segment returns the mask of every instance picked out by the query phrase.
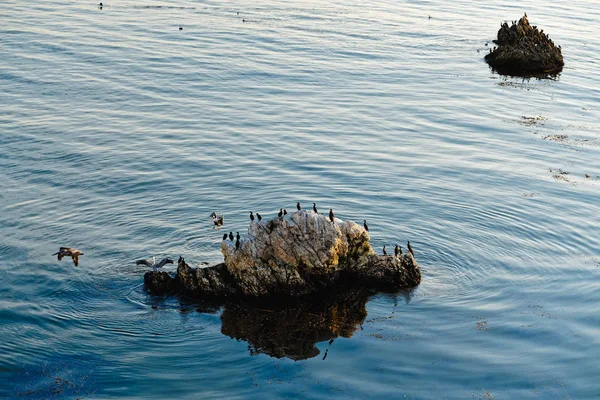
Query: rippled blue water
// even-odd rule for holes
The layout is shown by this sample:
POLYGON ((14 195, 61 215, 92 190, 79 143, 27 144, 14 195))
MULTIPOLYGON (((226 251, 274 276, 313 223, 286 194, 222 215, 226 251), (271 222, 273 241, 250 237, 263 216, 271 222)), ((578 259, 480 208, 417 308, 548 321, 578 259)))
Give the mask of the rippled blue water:
POLYGON ((49 398, 375 398, 592 399, 600 397, 600 289, 600 48, 597 39, 600 10, 594 2, 524 1, 520 3, 463 1, 303 1, 229 2, 109 0, 100 11, 92 2, 4 0, 0 20, 0 397, 49 398), (273 216, 281 206, 292 209, 296 201, 335 209, 337 217, 368 221, 375 247, 411 240, 423 272, 423 283, 411 293, 373 295, 366 305, 367 316, 350 337, 316 343, 320 355, 299 361, 250 352, 248 343, 223 334, 220 313, 199 312, 175 299, 152 299, 141 287, 143 271, 131 262, 139 257, 184 255, 189 263, 220 262, 220 233, 212 230, 208 216, 213 210, 226 215, 226 230, 244 232, 250 210, 273 216), (501 77, 490 71, 482 59, 502 20, 518 19, 524 11, 562 47, 567 66, 557 80, 527 80, 501 77), (79 268, 50 256, 62 244, 85 250, 79 268))

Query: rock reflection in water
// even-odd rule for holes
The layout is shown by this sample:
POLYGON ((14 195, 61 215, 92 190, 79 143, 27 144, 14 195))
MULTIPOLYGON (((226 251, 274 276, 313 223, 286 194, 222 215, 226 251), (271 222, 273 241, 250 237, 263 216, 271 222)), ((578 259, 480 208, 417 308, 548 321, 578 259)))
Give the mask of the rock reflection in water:
POLYGON ((294 360, 301 360, 311 358, 321 354, 315 343, 342 337, 350 338, 367 317, 366 304, 371 291, 353 289, 343 292, 308 299, 298 300, 290 304, 272 304, 268 306, 246 303, 226 304, 221 315, 222 325, 222 333, 235 339, 247 341, 252 355, 265 354, 279 358, 287 357, 294 360))

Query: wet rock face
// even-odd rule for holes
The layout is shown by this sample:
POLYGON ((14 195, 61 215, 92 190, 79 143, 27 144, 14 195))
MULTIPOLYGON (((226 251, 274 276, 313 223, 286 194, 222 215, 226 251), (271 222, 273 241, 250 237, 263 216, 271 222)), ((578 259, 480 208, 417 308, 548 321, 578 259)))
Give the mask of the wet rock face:
POLYGON ((335 219, 333 223, 328 217, 304 209, 269 221, 251 222, 247 235, 233 240, 225 239, 220 246, 226 262, 211 267, 203 268, 192 268, 180 257, 178 264, 177 274, 170 287, 163 277, 146 274, 145 281, 153 294, 160 294, 163 288, 168 291, 175 289, 180 293, 190 297, 221 300, 234 297, 296 297, 312 294, 335 285, 389 290, 417 286, 421 278, 419 267, 411 254, 406 254, 399 257, 376 255, 370 245, 368 232, 354 222, 335 219))
POLYGON ((165 294, 174 293, 176 288, 176 282, 167 272, 161 271, 149 271, 144 274, 144 283, 146 287, 151 294, 160 295, 165 294))
POLYGON ((494 41, 499 46, 484 57, 487 63, 501 74, 520 76, 534 76, 541 77, 555 75, 561 72, 564 64, 560 46, 555 46, 549 35, 529 24, 526 13, 518 22, 510 25, 503 23, 498 33, 498 39, 494 41))

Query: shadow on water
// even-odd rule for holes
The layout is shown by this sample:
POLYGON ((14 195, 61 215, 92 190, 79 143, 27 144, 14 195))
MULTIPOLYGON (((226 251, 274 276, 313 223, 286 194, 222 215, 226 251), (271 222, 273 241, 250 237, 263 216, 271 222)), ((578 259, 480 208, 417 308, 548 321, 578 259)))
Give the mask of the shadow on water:
MULTIPOLYGON (((339 337, 350 338, 360 328, 367 316, 366 303, 373 294, 371 290, 352 288, 317 296, 307 297, 290 301, 251 302, 245 301, 226 304, 222 306, 221 320, 222 324, 221 333, 234 339, 246 341, 251 355, 265 354, 277 358, 288 358, 294 360, 304 360, 318 356, 321 352, 315 345, 320 342, 331 341, 339 337)), ((214 306, 206 304, 195 305, 197 311, 213 313, 217 310, 214 306)), ((402 292, 407 302, 411 294, 402 292)))

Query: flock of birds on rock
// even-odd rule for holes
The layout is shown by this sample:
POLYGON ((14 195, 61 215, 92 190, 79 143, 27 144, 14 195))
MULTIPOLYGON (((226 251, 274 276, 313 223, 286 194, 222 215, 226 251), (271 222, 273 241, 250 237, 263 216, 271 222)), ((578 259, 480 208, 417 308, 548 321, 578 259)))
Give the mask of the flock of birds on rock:
MULTIPOLYGON (((211 212, 211 217, 214 225, 213 230, 215 226, 219 229, 223 225, 224 217, 223 215, 218 216, 215 212, 211 212)), ((256 219, 261 222, 262 216, 257 212, 255 215, 253 211, 249 211, 249 217, 252 223, 256 219)), ((401 246, 396 244, 394 248, 394 256, 398 257, 398 256, 403 254, 401 246)), ((228 239, 231 241, 235 239, 232 231, 229 234, 225 233, 222 240, 224 241, 228 239)), ((288 214, 287 210, 281 207, 278 213, 278 219, 288 214)), ((335 221, 335 214, 331 208, 329 211, 329 219, 333 224, 335 221)), ((236 240, 235 245, 237 251, 240 245, 240 237, 239 232, 236 232, 236 240)), ((407 241, 407 249, 414 257, 414 251, 409 241, 407 241)), ((369 229, 366 220, 363 220, 363 227, 368 233, 369 229)), ((314 201, 312 209, 315 214, 318 214, 318 210, 314 201)), ((383 255, 387 256, 386 246, 384 244, 382 251, 383 255)), ((297 202, 296 207, 298 211, 303 210, 299 202, 297 202)))
MULTIPOLYGON (((60 247, 58 252, 52 255, 57 255, 58 261, 61 261, 63 257, 71 257, 75 266, 78 266, 79 257, 85 254, 78 249, 67 247, 60 247)), ((174 264, 173 260, 169 258, 164 258, 157 263, 155 256, 152 260, 148 259, 137 260, 135 265, 144 265, 152 268, 156 272, 160 268, 167 264, 174 264)), ((212 211, 211 216, 214 230, 215 226, 219 230, 224 224, 224 215, 218 215, 212 211)), ((228 240, 232 241, 236 238, 235 245, 236 251, 240 248, 240 235, 237 231, 235 237, 231 232, 223 234, 223 241, 228 240)), ((397 257, 403 254, 402 247, 396 244, 394 250, 394 255, 397 257)), ((254 214, 251 210, 250 215, 250 220, 255 222, 255 218, 261 221, 263 217, 258 213, 254 214)), ((281 207, 278 213, 278 218, 281 218, 289 213, 281 207)), ((333 224, 335 221, 335 214, 331 208, 329 211, 329 219, 333 224)), ((408 251, 414 256, 414 252, 409 240, 407 244, 408 251)), ((363 220, 363 227, 368 233, 369 229, 366 220, 363 220)), ((318 210, 314 202, 312 209, 318 215, 318 210)), ((383 249, 383 255, 387 256, 386 246, 384 244, 383 249)), ((299 212, 302 208, 298 201, 296 207, 299 212)))

